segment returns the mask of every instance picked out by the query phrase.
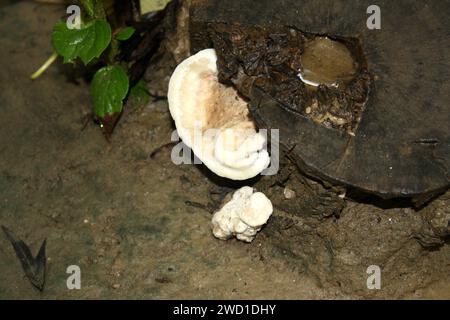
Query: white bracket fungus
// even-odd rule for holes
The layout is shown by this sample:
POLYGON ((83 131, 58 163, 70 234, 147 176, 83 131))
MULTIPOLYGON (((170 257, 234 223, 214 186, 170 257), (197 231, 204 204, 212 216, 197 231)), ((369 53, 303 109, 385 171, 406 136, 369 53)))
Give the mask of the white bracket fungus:
POLYGON ((234 193, 231 200, 225 204, 222 208, 213 215, 212 222, 212 230, 215 237, 222 240, 226 240, 234 236, 241 241, 252 242, 258 232, 264 224, 266 224, 273 211, 273 207, 271 202, 263 193, 259 192, 254 193, 253 187, 243 187, 234 193))
POLYGON ((211 171, 220 176, 235 180, 245 180, 256 176, 268 167, 270 160, 268 152, 265 148, 266 138, 263 134, 257 132, 254 122, 250 118, 247 103, 238 94, 234 88, 226 86, 218 82, 217 57, 214 49, 206 49, 188 58, 177 67, 170 80, 168 94, 169 107, 180 138, 211 171))

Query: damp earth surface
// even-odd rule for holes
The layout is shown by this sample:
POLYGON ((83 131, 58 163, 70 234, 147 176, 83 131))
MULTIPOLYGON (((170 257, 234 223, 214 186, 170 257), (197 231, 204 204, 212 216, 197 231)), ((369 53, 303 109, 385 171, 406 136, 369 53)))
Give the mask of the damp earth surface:
MULTIPOLYGON (((14 231, 36 253, 43 240, 47 238, 47 268, 45 288, 42 292, 35 289, 25 276, 10 244, 4 236, 0 236, 0 298, 65 299, 129 298, 134 299, 260 299, 375 298, 450 298, 450 245, 435 235, 449 214, 450 194, 445 194, 420 210, 398 203, 385 207, 370 201, 343 200, 335 189, 302 176, 287 164, 277 178, 254 180, 254 187, 264 191, 274 204, 275 211, 268 224, 250 245, 233 240, 225 241, 215 240, 210 231, 211 212, 219 207, 222 195, 238 187, 211 176, 204 167, 191 165, 175 166, 170 159, 171 147, 160 148, 169 143, 174 128, 166 101, 158 101, 144 106, 130 101, 111 141, 107 142, 99 129, 90 119, 90 104, 87 85, 82 81, 69 81, 62 71, 62 65, 55 65, 37 81, 30 81, 28 76, 52 54, 50 36, 52 25, 65 14, 64 8, 27 1, 10 1, 0 6, 0 30, 6 30, 0 40, 0 54, 3 70, 0 74, 0 224, 14 231), (374 291, 367 289, 367 267, 378 264, 382 270, 382 289, 374 291), (72 264, 81 268, 81 290, 68 290, 66 270, 72 264)), ((161 63, 150 68, 145 78, 151 91, 165 95, 170 72, 176 63, 165 58, 161 63)))

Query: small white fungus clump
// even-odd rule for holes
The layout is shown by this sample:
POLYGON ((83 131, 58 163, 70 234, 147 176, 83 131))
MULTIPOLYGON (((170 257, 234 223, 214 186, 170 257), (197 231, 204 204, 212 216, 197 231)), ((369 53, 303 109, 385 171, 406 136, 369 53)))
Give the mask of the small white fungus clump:
POLYGON ((263 193, 259 192, 254 193, 253 187, 243 187, 234 193, 231 200, 225 204, 222 208, 213 215, 212 222, 212 230, 215 237, 222 240, 226 240, 234 236, 239 240, 247 242, 252 242, 258 231, 260 231, 263 225, 266 224, 273 211, 273 207, 271 202, 263 193))

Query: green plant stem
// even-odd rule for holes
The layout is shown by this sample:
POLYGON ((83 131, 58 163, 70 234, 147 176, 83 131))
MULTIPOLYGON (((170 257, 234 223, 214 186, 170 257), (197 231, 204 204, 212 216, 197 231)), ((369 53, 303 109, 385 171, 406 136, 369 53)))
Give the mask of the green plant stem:
POLYGON ((55 51, 49 58, 36 72, 31 75, 31 79, 34 80, 41 76, 55 61, 57 59, 58 55, 55 51))
POLYGON ((80 1, 84 8, 87 12, 90 17, 92 18, 94 15, 94 8, 95 6, 92 0, 82 0, 80 1))

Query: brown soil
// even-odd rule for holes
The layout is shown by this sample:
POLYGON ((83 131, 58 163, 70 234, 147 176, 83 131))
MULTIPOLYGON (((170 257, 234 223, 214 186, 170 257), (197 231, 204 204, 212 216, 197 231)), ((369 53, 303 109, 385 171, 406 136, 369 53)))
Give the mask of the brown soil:
MULTIPOLYGON (((29 81, 29 75, 52 53, 50 34, 53 23, 65 14, 64 8, 27 2, 0 5, 0 57, 3 70, 0 74, 0 224, 9 227, 36 252, 42 241, 47 238, 47 280, 43 293, 34 289, 26 278, 9 242, 0 235, 0 298, 65 299, 119 298, 152 299, 214 298, 221 299, 410 298, 450 298, 450 245, 433 243, 436 236, 422 237, 422 244, 430 244, 431 249, 425 249, 414 237, 425 232, 423 216, 436 212, 449 213, 449 199, 445 197, 419 212, 409 208, 382 209, 378 206, 340 200, 332 191, 306 179, 289 179, 290 187, 296 191, 298 201, 291 205, 282 201, 283 188, 259 181, 256 186, 266 191, 278 208, 269 223, 252 244, 214 239, 210 232, 211 206, 217 206, 210 195, 217 186, 201 166, 175 166, 170 159, 170 148, 165 148, 151 157, 152 152, 170 141, 173 126, 166 102, 161 101, 144 106, 129 104, 109 144, 89 118, 90 105, 87 84, 69 82, 56 65, 35 82, 29 81), (366 267, 377 263, 384 269, 382 290, 375 292, 366 289, 366 267), (66 267, 79 264, 82 274, 82 290, 67 290, 66 267), (343 207, 339 220, 327 213, 328 208, 343 207)), ((168 81, 166 72, 156 67, 148 72, 149 88, 163 95, 168 81)))

